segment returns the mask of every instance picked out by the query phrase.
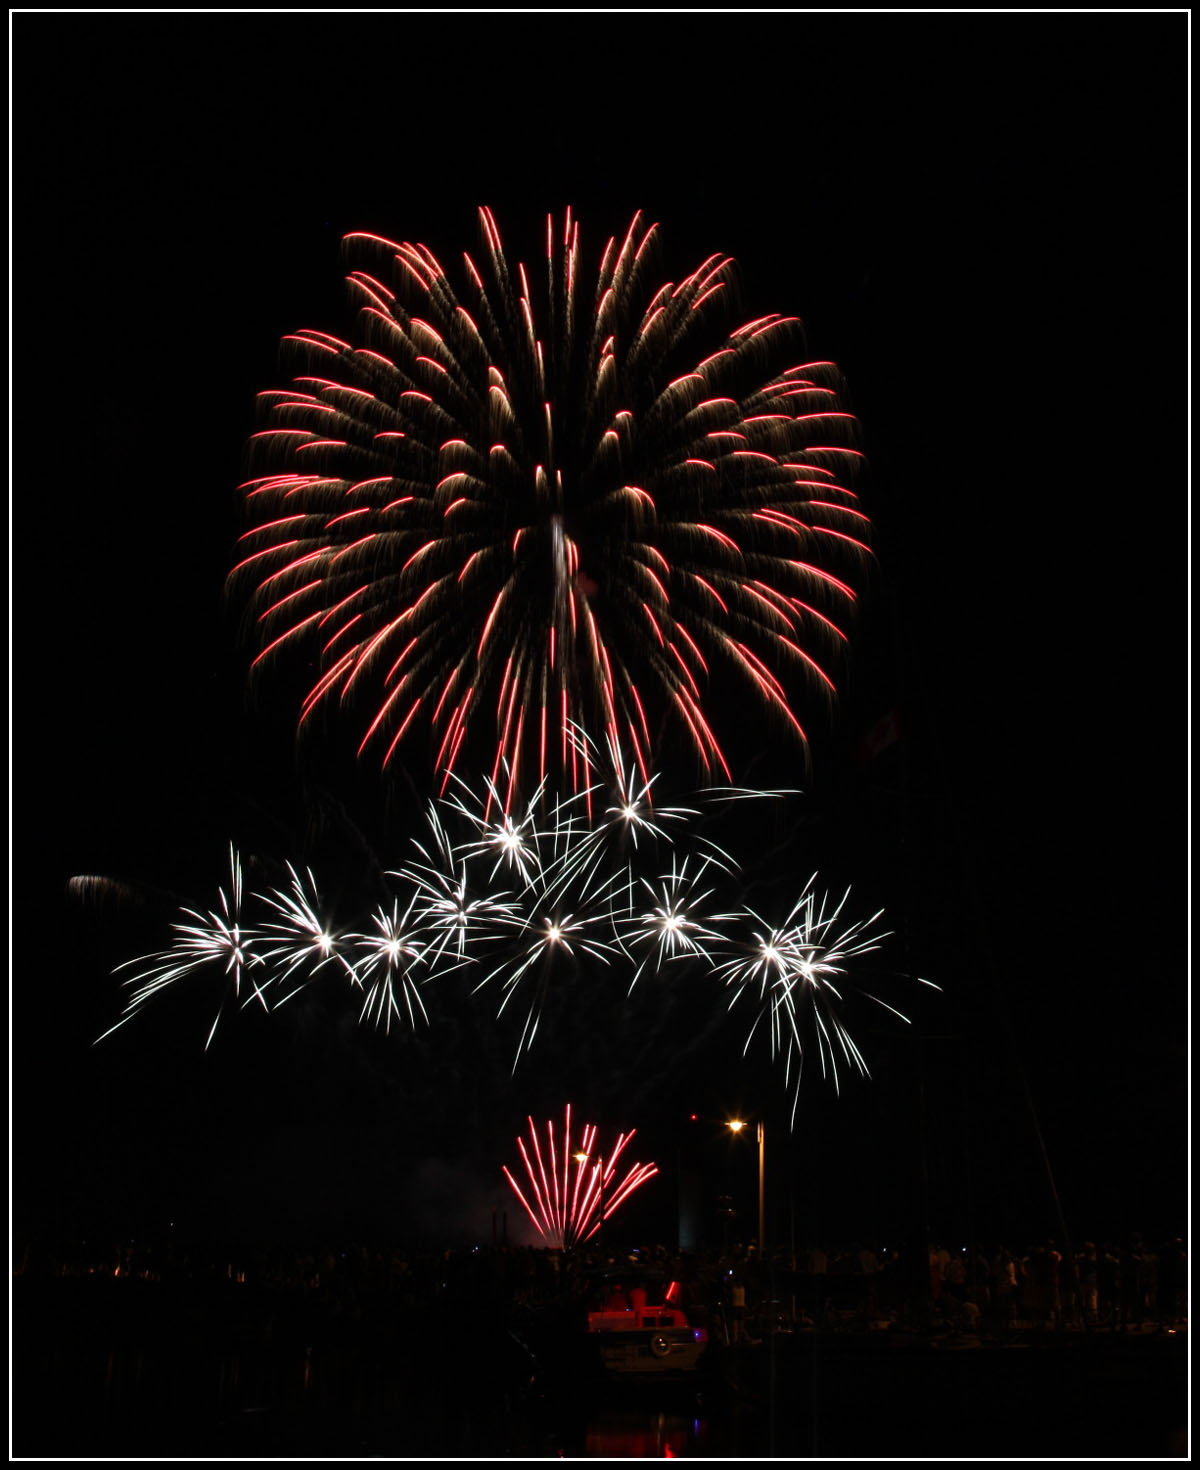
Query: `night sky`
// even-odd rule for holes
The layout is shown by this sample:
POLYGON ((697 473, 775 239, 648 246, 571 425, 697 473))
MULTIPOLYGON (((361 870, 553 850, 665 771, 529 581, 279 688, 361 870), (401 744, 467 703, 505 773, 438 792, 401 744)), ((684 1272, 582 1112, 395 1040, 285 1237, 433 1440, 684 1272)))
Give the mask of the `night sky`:
MULTIPOLYGON (((1185 15, 332 16, 280 15, 18 15, 14 18, 12 1115, 14 1231, 64 1237, 176 1227, 218 1233, 478 1231, 504 1196, 497 1179, 527 1112, 544 1117, 571 1097, 609 1128, 637 1126, 644 1153, 740 1191, 753 1173, 718 1130, 732 1110, 766 1110, 776 1210, 804 1233, 882 1239, 924 1218, 936 1236, 1031 1239, 1069 1229, 1079 1238, 1182 1231, 1187 1204, 1187 565, 1183 498, 1186 361, 1185 15), (617 1010, 570 1015, 512 1080, 482 1011, 443 1014, 418 1038, 356 1029, 353 1010, 320 995, 269 1020, 239 1017, 203 1052, 217 992, 195 982, 93 1049, 123 1004, 114 965, 163 945, 178 902, 211 903, 233 838, 261 863, 319 856, 349 890, 366 851, 393 865, 412 819, 409 788, 350 773, 336 748, 296 750, 293 707, 269 681, 249 692, 236 612, 223 601, 256 391, 286 383, 278 339, 295 328, 348 329, 338 242, 351 229, 425 242, 447 261, 477 246, 480 203, 494 210, 511 257, 534 259, 545 214, 571 204, 592 253, 640 207, 661 225, 666 271, 688 271, 715 250, 739 261, 746 318, 772 310, 803 317, 812 354, 839 362, 864 434, 877 559, 837 722, 817 729, 803 797, 767 832, 743 832, 761 890, 822 874, 888 916, 887 995, 915 1015, 909 1030, 862 1011, 849 1018, 876 1076, 838 1098, 807 1076, 794 1135, 781 1076, 741 1052, 742 1023, 691 995, 647 1056, 617 1010), (80 873, 128 882, 138 901, 80 905, 65 888, 80 873), (892 713, 903 738, 867 762, 862 741, 892 713)), ((642 1228, 673 1229, 671 1186, 664 1185, 642 1228)))

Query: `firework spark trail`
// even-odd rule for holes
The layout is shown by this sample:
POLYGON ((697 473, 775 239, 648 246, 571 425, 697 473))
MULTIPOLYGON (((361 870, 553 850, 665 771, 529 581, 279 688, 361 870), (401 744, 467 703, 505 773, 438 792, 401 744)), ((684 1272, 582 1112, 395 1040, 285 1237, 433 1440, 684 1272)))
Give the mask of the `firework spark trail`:
MULTIPOLYGON (((851 890, 830 908, 830 898, 813 889, 814 874, 780 927, 773 926, 749 908, 740 917, 757 926, 751 942, 740 944, 738 955, 715 966, 713 973, 733 989, 730 1010, 745 995, 757 995, 758 1004, 743 1048, 747 1052, 759 1027, 765 1024, 772 1057, 784 1056, 786 1083, 793 1083, 793 1123, 798 1104, 800 1079, 806 1046, 805 1022, 812 1034, 823 1074, 839 1091, 838 1059, 868 1077, 868 1066, 837 1012, 844 998, 835 981, 846 973, 846 962, 877 948, 886 935, 869 931, 883 911, 834 932, 851 890)), ((907 1023, 909 1019, 871 994, 873 1000, 907 1023)))
POLYGON ((486 780, 486 800, 481 809, 467 784, 455 774, 450 796, 444 799, 445 808, 461 815, 478 833, 477 840, 463 846, 462 851, 469 856, 493 854, 495 859, 488 877, 491 882, 502 867, 518 876, 527 888, 542 876, 544 834, 539 830, 537 812, 545 791, 545 782, 540 783, 521 818, 515 818, 504 807, 494 782, 486 780), (495 819, 489 818, 493 805, 498 813, 495 819))
POLYGON ((305 329, 285 339, 302 364, 292 387, 261 394, 265 423, 250 445, 262 462, 243 487, 249 524, 230 580, 256 621, 257 665, 286 656, 316 658, 322 671, 301 706, 302 727, 325 705, 363 698, 363 740, 385 767, 408 731, 427 729, 437 770, 451 770, 490 726, 492 775, 503 810, 556 769, 563 788, 585 789, 591 773, 567 735, 572 725, 628 746, 647 782, 655 728, 665 716, 711 780, 729 771, 707 699, 711 676, 732 677, 802 743, 799 696, 829 700, 869 529, 848 482, 860 457, 833 363, 805 360, 799 322, 773 314, 728 330, 716 320, 730 299, 733 262, 716 254, 681 282, 656 283, 650 269, 657 231, 636 215, 622 241, 610 240, 586 308, 578 223, 548 231, 545 288, 535 300, 523 267, 510 271, 492 213, 484 208, 481 264, 465 256, 462 296, 427 247, 350 234, 348 286, 359 310, 356 342, 305 329))
POLYGON ((503 995, 497 1013, 501 1016, 520 989, 523 978, 536 969, 537 978, 531 993, 513 1063, 514 1072, 523 1053, 532 1047, 553 973, 563 963, 562 956, 575 961, 581 953, 607 964, 617 948, 612 942, 588 936, 590 929, 605 923, 609 916, 599 912, 584 916, 556 911, 542 916, 532 927, 535 933, 514 956, 492 970, 474 989, 479 991, 498 977, 502 977, 503 995))
POLYGON ((528 1119, 529 1147, 521 1137, 515 1141, 527 1176, 524 1188, 507 1165, 501 1170, 543 1240, 553 1248, 571 1248, 582 1244, 599 1231, 603 1219, 608 1220, 633 1192, 659 1172, 653 1163, 633 1163, 618 1180, 618 1162, 635 1135, 636 1130, 618 1134, 607 1155, 597 1151, 598 1127, 587 1123, 581 1130, 576 1150, 571 1148, 571 1104, 567 1104, 559 1144, 552 1119, 544 1123, 545 1150, 532 1117, 528 1119))
MULTIPOLYGON (((658 775, 645 776, 629 764, 619 743, 607 741, 607 763, 601 761, 585 732, 574 727, 569 734, 590 770, 608 769, 607 804, 599 821, 592 821, 593 796, 607 788, 600 781, 584 789, 575 799, 560 800, 555 806, 557 882, 564 888, 571 883, 582 884, 585 890, 595 877, 604 859, 616 860, 607 888, 614 896, 626 893, 626 910, 631 912, 634 883, 632 860, 641 845, 672 842, 675 830, 700 814, 695 807, 655 807, 651 794, 658 775), (624 881, 616 870, 623 866, 624 881), (623 865, 617 856, 625 853, 623 865)), ((554 892, 556 884, 549 884, 548 891, 554 892)))
MULTIPOLYGON (((628 954, 620 929, 622 912, 632 919, 635 882, 631 858, 650 854, 657 843, 670 844, 689 819, 699 814, 695 807, 653 807, 650 793, 656 777, 640 778, 617 744, 610 742, 605 763, 581 730, 570 731, 586 769, 610 771, 610 799, 602 817, 591 827, 586 819, 601 784, 544 803, 545 782, 519 821, 509 814, 489 820, 496 784, 488 780, 483 801, 456 777, 450 805, 469 820, 481 837, 452 853, 501 851, 492 868, 493 878, 502 862, 519 869, 526 881, 514 904, 526 917, 514 921, 519 939, 474 987, 476 993, 497 980, 502 992, 497 1014, 502 1016, 517 993, 529 993, 513 1068, 533 1043, 555 970, 574 969, 583 956, 608 966, 619 952, 628 954), (539 826, 536 814, 538 806, 549 806, 550 822, 539 826)), ((682 914, 666 921, 671 935, 665 946, 673 956, 689 950, 688 931, 700 928, 682 914)), ((710 853, 701 864, 731 862, 723 853, 719 860, 710 853)), ((442 843, 443 859, 452 851, 452 844, 442 843)), ((686 895, 680 889, 674 901, 682 905, 686 895)), ((690 944, 691 953, 701 953, 699 943, 690 944)))
POLYGON ((490 893, 474 883, 469 864, 469 851, 451 839, 436 803, 431 803, 426 813, 432 840, 428 846, 413 838, 413 845, 423 861, 415 862, 388 875, 411 886, 414 895, 413 908, 418 928, 431 934, 423 948, 423 958, 431 965, 440 963, 449 951, 461 965, 469 960, 468 947, 472 942, 500 939, 506 930, 522 920, 509 892, 490 893))
POLYGON ((686 859, 678 866, 673 858, 670 873, 659 878, 659 889, 644 878, 638 881, 649 897, 650 905, 643 913, 629 912, 622 925, 625 950, 643 948, 647 951, 638 964, 629 985, 630 993, 648 965, 653 963, 657 974, 671 959, 698 958, 710 965, 713 961, 710 945, 721 942, 721 934, 696 917, 716 891, 710 887, 699 893, 697 888, 708 867, 715 864, 711 857, 703 857, 695 876, 689 876, 686 859))
MULTIPOLYGON (((502 805, 496 780, 485 777, 483 793, 476 793, 463 778, 451 772, 448 796, 441 798, 440 807, 451 819, 460 818, 476 833, 475 839, 452 845, 455 858, 496 855, 487 881, 492 882, 503 867, 510 882, 519 877, 517 892, 521 898, 532 894, 553 895, 576 876, 593 836, 588 816, 594 787, 589 786, 575 796, 565 799, 549 792, 546 781, 541 782, 525 805, 524 815, 516 816, 502 805)), ((445 867, 447 845, 440 841, 434 844, 445 867)), ((502 778, 509 773, 502 765, 502 778)), ((590 762, 594 753, 589 750, 587 755, 590 762)))
MULTIPOLYGON (((278 916, 263 923, 261 932, 266 945, 261 952, 261 960, 272 972, 272 982, 277 987, 284 985, 295 971, 305 972, 304 984, 332 962, 353 978, 354 966, 339 952, 339 939, 321 915, 323 904, 310 868, 300 873, 288 862, 290 884, 286 890, 274 889, 255 896, 278 916)), ((273 1002, 276 1007, 284 1003, 296 993, 298 986, 273 1002)))
MULTIPOLYGON (((452 777, 449 795, 430 810, 431 842, 417 847, 425 861, 396 875, 417 883, 430 898, 420 912, 444 930, 436 958, 440 958, 452 931, 462 960, 472 925, 487 940, 508 939, 502 958, 473 986, 478 993, 495 980, 502 991, 497 1014, 502 1016, 519 993, 528 995, 513 1067, 532 1045, 555 971, 574 968, 584 956, 608 965, 622 947, 615 920, 621 894, 634 888, 631 864, 604 866, 618 848, 670 840, 664 823, 678 824, 697 814, 695 808, 653 808, 649 795, 654 778, 640 782, 616 745, 609 744, 612 801, 595 827, 587 821, 599 783, 569 797, 549 797, 542 781, 522 814, 501 811, 495 780, 486 779, 483 793, 475 793, 461 777, 452 777), (492 859, 488 883, 504 868, 507 880, 522 880, 500 898, 468 900, 470 864, 479 859, 492 859), (475 833, 472 839, 456 844, 447 831, 446 818, 460 818, 475 833)), ((570 731, 585 769, 600 770, 602 763, 583 731, 570 731)))
POLYGON ((416 1026, 418 1011, 423 1022, 429 1020, 413 974, 425 958, 419 932, 410 923, 413 906, 412 900, 402 917, 398 898, 389 909, 381 907, 373 914, 374 932, 349 935, 349 939, 361 953, 350 968, 353 981, 366 992, 359 1020, 372 1020, 389 1032, 393 1016, 402 1018, 397 993, 403 998, 410 1025, 416 1026))
MULTIPOLYGON (((269 1010, 265 992, 270 981, 264 966, 264 957, 254 950, 262 936, 241 923, 243 879, 240 859, 232 843, 229 852, 230 876, 228 890, 219 888, 217 908, 206 912, 183 908, 182 916, 195 922, 172 924, 177 937, 171 949, 119 965, 118 971, 137 965, 147 966, 124 982, 133 988, 120 1021, 96 1040, 101 1041, 126 1022, 154 996, 185 978, 216 965, 227 976, 234 1001, 241 1006, 254 999, 269 1010), (249 995, 242 997, 243 980, 249 985, 249 995)), ((213 1040, 226 1003, 222 998, 205 1044, 206 1050, 213 1040)))

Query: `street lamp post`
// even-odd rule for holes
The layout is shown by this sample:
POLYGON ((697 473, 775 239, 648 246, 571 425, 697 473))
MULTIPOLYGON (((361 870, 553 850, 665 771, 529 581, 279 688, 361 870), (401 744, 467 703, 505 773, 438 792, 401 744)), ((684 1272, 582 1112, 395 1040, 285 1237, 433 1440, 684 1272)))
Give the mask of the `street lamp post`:
POLYGON ((760 1119, 756 1126, 758 1157, 758 1256, 761 1263, 765 1258, 765 1125, 760 1119))
MULTIPOLYGON (((765 1256, 765 1125, 760 1119, 756 1125, 756 1135, 758 1151, 758 1190, 757 1203, 758 1225, 758 1255, 760 1262, 765 1256)), ((746 1126, 744 1120, 730 1120, 727 1125, 733 1133, 738 1133, 746 1126)))

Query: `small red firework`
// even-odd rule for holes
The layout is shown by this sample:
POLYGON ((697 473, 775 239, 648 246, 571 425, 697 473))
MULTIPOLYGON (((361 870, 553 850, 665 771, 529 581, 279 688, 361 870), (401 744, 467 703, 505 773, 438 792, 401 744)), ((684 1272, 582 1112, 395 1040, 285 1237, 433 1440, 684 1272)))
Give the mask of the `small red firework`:
POLYGON ((658 1172, 656 1164, 633 1163, 622 1177, 618 1178, 618 1163, 637 1130, 619 1134, 607 1152, 598 1147, 596 1124, 584 1124, 578 1139, 572 1144, 571 1105, 567 1103, 562 1131, 557 1135, 552 1119, 545 1123, 543 1145, 533 1120, 529 1118, 529 1148, 521 1137, 516 1140, 528 1178, 526 1193, 506 1165, 502 1171, 548 1247, 566 1249, 583 1243, 598 1233, 603 1220, 609 1219, 632 1192, 658 1172))

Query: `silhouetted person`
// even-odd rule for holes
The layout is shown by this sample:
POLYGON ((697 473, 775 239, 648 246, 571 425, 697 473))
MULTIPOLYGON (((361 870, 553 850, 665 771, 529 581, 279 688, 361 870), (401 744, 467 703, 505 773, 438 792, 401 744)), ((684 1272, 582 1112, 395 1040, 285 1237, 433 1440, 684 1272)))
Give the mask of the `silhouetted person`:
POLYGON ((746 1314, 746 1293, 745 1286, 741 1280, 735 1278, 731 1283, 730 1289, 731 1307, 731 1323, 732 1339, 735 1344, 741 1341, 743 1333, 746 1314))
POLYGON ((614 1283, 610 1290, 605 1306, 605 1312, 621 1312, 629 1310, 629 1302, 624 1292, 622 1285, 618 1283, 614 1283))

